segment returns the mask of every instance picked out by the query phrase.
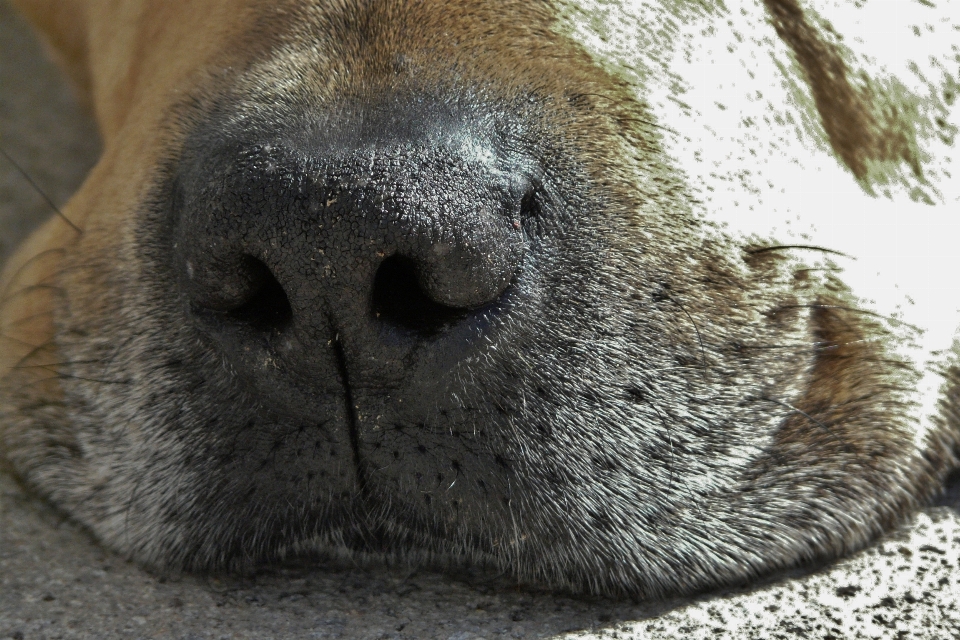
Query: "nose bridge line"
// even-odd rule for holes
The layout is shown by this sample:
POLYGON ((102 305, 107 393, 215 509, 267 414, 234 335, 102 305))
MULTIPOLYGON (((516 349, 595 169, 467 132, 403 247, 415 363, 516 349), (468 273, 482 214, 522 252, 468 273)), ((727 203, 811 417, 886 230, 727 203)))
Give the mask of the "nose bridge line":
POLYGON ((355 465, 358 486, 362 496, 368 496, 366 464, 360 454, 359 431, 359 425, 346 362, 346 357, 334 323, 331 317, 329 323, 338 371, 342 380, 346 413, 349 426, 349 438, 355 465))

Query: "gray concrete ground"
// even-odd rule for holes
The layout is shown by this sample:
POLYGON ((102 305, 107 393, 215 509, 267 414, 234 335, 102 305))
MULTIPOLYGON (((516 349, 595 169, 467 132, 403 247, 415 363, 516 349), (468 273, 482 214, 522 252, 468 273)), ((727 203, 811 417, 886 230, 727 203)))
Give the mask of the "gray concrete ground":
MULTIPOLYGON (((831 565, 773 577, 762 584, 691 599, 657 603, 619 602, 544 593, 476 572, 446 574, 402 568, 366 567, 327 563, 271 568, 249 576, 153 575, 98 547, 85 532, 21 489, 11 478, 0 475, 0 638, 178 638, 399 638, 465 640, 472 638, 758 638, 907 638, 941 640, 960 638, 960 482, 939 505, 924 510, 910 524, 865 551, 831 565)), ((0 0, 0 145, 18 160, 53 201, 63 203, 95 159, 98 145, 92 124, 78 109, 21 20, 0 0)), ((7 162, 0 157, 0 258, 40 219, 49 214, 49 206, 7 162)))

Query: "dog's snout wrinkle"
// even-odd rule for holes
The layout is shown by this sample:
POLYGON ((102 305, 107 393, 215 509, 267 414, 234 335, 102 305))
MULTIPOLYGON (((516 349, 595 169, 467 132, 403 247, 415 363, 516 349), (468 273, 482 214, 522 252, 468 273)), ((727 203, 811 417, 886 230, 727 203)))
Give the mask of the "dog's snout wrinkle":
POLYGON ((357 412, 357 407, 354 400, 348 367, 342 346, 339 341, 339 336, 335 335, 332 341, 336 357, 338 372, 341 378, 344 390, 345 415, 349 423, 349 440, 351 447, 359 491, 364 495, 368 494, 366 464, 360 446, 360 435, 357 412))

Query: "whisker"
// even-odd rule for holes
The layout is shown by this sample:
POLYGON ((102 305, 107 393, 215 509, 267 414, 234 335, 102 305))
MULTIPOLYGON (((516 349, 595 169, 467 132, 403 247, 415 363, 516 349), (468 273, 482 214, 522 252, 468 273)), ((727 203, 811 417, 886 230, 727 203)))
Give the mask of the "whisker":
POLYGON ((15 327, 24 324, 41 317, 48 316, 52 315, 55 312, 51 309, 46 310, 38 312, 18 319, 12 322, 7 325, 9 327, 15 327))
MULTIPOLYGON (((18 344, 24 346, 32 348, 36 348, 38 345, 4 334, 0 334, 0 339, 7 340, 18 344)), ((51 342, 49 340, 39 346, 48 346, 51 342)))
POLYGON ((788 403, 766 396, 758 396, 758 399, 770 402, 792 411, 804 417, 815 424, 841 444, 847 453, 855 453, 854 449, 847 441, 821 421, 816 419, 808 413, 788 403))
MULTIPOLYGON (((128 554, 128 559, 132 559, 134 546, 131 544, 130 533, 131 535, 130 519, 130 515, 142 482, 146 474, 137 474, 137 478, 135 484, 128 500, 123 510, 124 524, 124 529, 123 533, 126 543, 130 550, 128 554)), ((146 441, 140 443, 137 453, 138 456, 142 454, 146 446, 146 441)))
POLYGON ((809 303, 807 304, 801 304, 781 305, 776 307, 774 311, 789 309, 805 308, 814 309, 834 310, 849 311, 873 317, 884 320, 895 320, 895 319, 885 315, 862 308, 843 305, 837 305, 817 303, 809 303))
POLYGON ((27 361, 42 351, 51 347, 56 346, 52 338, 45 341, 38 345, 34 345, 6 336, 2 336, 10 340, 15 341, 25 346, 31 347, 32 348, 11 367, 11 371, 18 369, 27 361))
POLYGON ((57 362, 46 364, 19 364, 11 368, 23 370, 62 367, 84 364, 97 364, 102 362, 102 360, 96 359, 94 360, 87 360, 65 361, 57 362))
MULTIPOLYGON (((674 448, 673 440, 669 423, 654 404, 649 405, 660 418, 661 423, 665 428, 667 436, 667 440, 670 448, 670 457, 668 465, 668 488, 672 489, 675 477, 674 472, 674 466, 676 454, 674 448)), ((702 513, 699 506, 699 502, 693 492, 692 488, 688 488, 686 492, 691 502, 695 508, 698 514, 702 517, 702 513)))
POLYGON ((31 293, 35 291, 41 290, 62 291, 62 287, 52 284, 36 283, 21 288, 14 292, 0 299, 0 306, 6 305, 8 303, 12 300, 23 295, 31 293))
POLYGON ((705 381, 708 377, 707 372, 707 365, 703 340, 699 328, 691 315, 679 301, 672 297, 671 300, 681 308, 693 325, 699 342, 703 375, 705 381))
POLYGON ((815 273, 819 272, 828 273, 840 273, 844 270, 840 267, 828 267, 824 266, 822 267, 809 267, 797 269, 792 273, 798 274, 805 273, 815 273))
MULTIPOLYGON (((113 352, 107 360, 103 362, 102 373, 108 373, 119 355, 136 336, 130 335, 119 344, 113 351, 113 352)), ((99 387, 97 392, 99 393, 99 387)))
POLYGON ((61 375, 54 373, 52 375, 45 377, 32 377, 26 381, 21 383, 17 388, 18 392, 23 392, 33 386, 39 386, 49 382, 59 380, 61 375))
POLYGON ((0 148, 0 155, 3 155, 7 160, 23 177, 46 202, 56 214, 74 230, 79 235, 83 234, 82 229, 72 222, 49 197, 35 182, 30 176, 1 146, 0 148))
POLYGON ((840 256, 856 260, 856 258, 840 251, 814 245, 793 244, 785 245, 774 245, 750 249, 744 249, 745 252, 751 255, 755 255, 771 251, 798 249, 805 250, 810 250, 828 254, 840 256))
POLYGON ((755 351, 764 350, 789 349, 810 350, 816 351, 824 346, 835 346, 837 343, 818 343, 800 342, 802 343, 780 344, 747 344, 739 343, 739 349, 755 351))
POLYGON ((61 373, 57 373, 57 379, 70 379, 101 384, 107 384, 128 385, 132 384, 130 380, 106 380, 70 374, 61 373))
POLYGON ((41 251, 27 259, 17 270, 12 276, 9 282, 0 297, 5 297, 12 286, 14 286, 22 272, 37 260, 53 253, 62 253, 66 250, 62 247, 56 247, 41 251))

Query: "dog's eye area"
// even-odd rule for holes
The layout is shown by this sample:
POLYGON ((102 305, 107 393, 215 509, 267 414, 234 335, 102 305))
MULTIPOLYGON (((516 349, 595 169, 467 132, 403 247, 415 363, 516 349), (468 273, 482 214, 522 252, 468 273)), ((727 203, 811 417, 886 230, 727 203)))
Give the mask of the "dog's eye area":
POLYGON ((468 315, 469 310, 445 305, 432 300, 419 284, 419 276, 414 260, 398 255, 387 257, 380 265, 374 279, 372 307, 375 318, 424 335, 432 335, 443 327, 454 323, 468 315))
POLYGON ((280 330, 287 326, 292 318, 292 310, 286 292, 266 265, 262 261, 247 255, 242 262, 250 280, 257 283, 249 298, 239 306, 227 312, 227 315, 235 321, 247 324, 260 331, 280 330))

